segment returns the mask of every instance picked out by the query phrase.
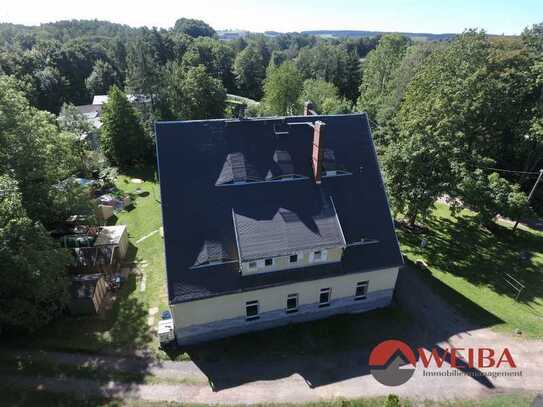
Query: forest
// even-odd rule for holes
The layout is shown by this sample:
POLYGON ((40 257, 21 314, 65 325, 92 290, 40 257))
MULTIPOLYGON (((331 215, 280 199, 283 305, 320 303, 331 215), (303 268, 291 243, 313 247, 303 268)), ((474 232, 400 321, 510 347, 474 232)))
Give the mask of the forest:
MULTIPOLYGON (((70 258, 50 237, 47 231, 73 213, 92 216, 94 209, 81 188, 66 179, 111 171, 111 166, 123 171, 135 166, 154 165, 153 123, 158 120, 234 117, 240 114, 238 97, 249 98, 245 116, 269 116, 301 114, 304 101, 310 100, 319 114, 368 112, 393 213, 411 226, 424 221, 437 199, 447 197, 456 211, 466 206, 477 212, 481 225, 489 225, 498 214, 511 219, 535 214, 528 212, 528 194, 543 163, 543 24, 527 27, 519 37, 491 37, 481 30, 470 30, 442 41, 414 41, 397 33, 373 37, 324 38, 296 33, 276 35, 252 34, 229 41, 220 41, 215 30, 203 21, 180 18, 171 29, 137 28, 101 21, 64 21, 32 27, 0 23, 0 262, 5 283, 0 289, 0 329, 36 329, 60 314, 67 299, 67 282, 61 273, 70 258), (75 106, 90 104, 94 95, 110 95, 103 109, 99 153, 89 146, 85 135, 93 130, 75 106), (132 105, 126 95, 139 95, 148 99, 148 103, 132 105)), ((533 211, 543 213, 543 185, 529 202, 533 211)))

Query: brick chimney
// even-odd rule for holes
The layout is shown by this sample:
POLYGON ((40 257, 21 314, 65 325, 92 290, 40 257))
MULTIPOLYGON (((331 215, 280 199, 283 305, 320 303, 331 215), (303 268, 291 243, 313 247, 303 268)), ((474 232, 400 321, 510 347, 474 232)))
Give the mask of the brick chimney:
POLYGON ((315 113, 313 109, 313 105, 312 102, 308 101, 307 100, 304 104, 304 113, 303 111, 304 116, 308 116, 316 114, 315 113))
POLYGON ((316 183, 319 184, 321 183, 321 174, 323 162, 324 140, 324 136, 326 124, 321 121, 316 121, 314 124, 313 147, 312 158, 312 165, 316 183))

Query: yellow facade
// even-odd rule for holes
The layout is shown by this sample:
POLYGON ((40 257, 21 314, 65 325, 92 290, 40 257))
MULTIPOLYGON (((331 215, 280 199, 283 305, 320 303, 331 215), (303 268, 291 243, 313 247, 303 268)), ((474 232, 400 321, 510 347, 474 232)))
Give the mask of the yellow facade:
POLYGON ((249 269, 249 262, 245 262, 241 263, 241 271, 243 275, 249 275, 270 272, 287 269, 305 267, 320 264, 335 262, 340 262, 343 252, 343 248, 339 247, 325 249, 327 254, 325 260, 318 262, 312 261, 311 256, 312 251, 301 251, 290 253, 298 255, 298 261, 295 263, 290 263, 290 255, 273 257, 273 265, 261 267, 254 269, 249 269))
POLYGON ((373 292, 393 289, 397 279, 398 268, 387 269, 368 272, 357 273, 309 281, 239 293, 232 294, 172 305, 172 308, 176 329, 181 329, 195 325, 199 325, 234 318, 245 317, 246 313, 245 303, 256 299, 259 303, 259 313, 281 310, 285 309, 288 295, 296 293, 299 299, 299 306, 318 303, 320 290, 324 288, 331 288, 331 300, 354 297, 357 282, 369 281, 368 296, 373 292))

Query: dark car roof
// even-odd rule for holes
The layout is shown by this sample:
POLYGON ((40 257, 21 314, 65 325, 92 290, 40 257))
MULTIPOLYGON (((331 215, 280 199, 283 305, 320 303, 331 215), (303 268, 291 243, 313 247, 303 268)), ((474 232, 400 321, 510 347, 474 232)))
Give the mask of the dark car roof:
POLYGON ((158 122, 156 126, 158 161, 161 190, 169 299, 173 303, 291 283, 362 271, 376 270, 402 265, 402 260, 391 217, 366 114, 229 120, 158 122), (239 256, 251 258, 273 248, 280 252, 290 248, 284 234, 294 237, 292 247, 300 245, 300 237, 311 236, 317 245, 348 244, 341 262, 241 277, 238 262, 239 256), (326 122, 325 145, 327 156, 334 156, 334 165, 352 175, 324 178, 319 186, 314 181, 311 166, 311 157, 313 145, 313 128, 298 123, 317 120, 326 122), (270 244, 268 238, 258 234, 259 220, 272 222, 277 242, 270 244), (241 245, 237 246, 234 219, 243 228, 241 245), (294 171, 297 179, 279 180, 288 171, 294 171), (308 234, 308 230, 323 232, 323 239, 308 234), (244 185, 233 183, 250 174, 244 185), (284 230, 287 221, 293 221, 292 230, 284 230), (371 245, 358 245, 365 240, 377 241, 371 245), (235 168, 231 171, 232 157, 235 157, 235 168))

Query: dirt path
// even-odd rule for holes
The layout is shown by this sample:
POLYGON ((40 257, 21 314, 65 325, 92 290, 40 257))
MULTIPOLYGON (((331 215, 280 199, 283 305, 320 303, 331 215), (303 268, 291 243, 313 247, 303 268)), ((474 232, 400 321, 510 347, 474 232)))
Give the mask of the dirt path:
MULTIPOLYGON (((426 377, 422 368, 418 365, 414 375, 406 384, 394 388, 381 385, 370 374, 367 365, 369 348, 323 356, 307 355, 297 359, 295 366, 284 360, 260 359, 257 354, 245 361, 240 361, 238 366, 218 360, 205 366, 199 366, 192 362, 159 362, 147 360, 48 352, 39 356, 49 358, 57 363, 78 366, 92 366, 97 368, 130 372, 142 372, 154 376, 154 381, 146 383, 97 382, 89 379, 33 377, 12 375, 2 376, 2 382, 9 385, 47 389, 54 392, 73 392, 95 396, 126 397, 153 400, 214 404, 247 404, 277 402, 302 402, 344 398, 357 398, 387 395, 391 392, 415 400, 448 400, 477 397, 516 390, 543 392, 543 342, 528 340, 498 333, 465 320, 451 307, 432 291, 415 270, 405 269, 401 274, 397 292, 399 303, 417 317, 408 336, 410 346, 430 348, 435 344, 443 348, 489 347, 498 349, 509 348, 523 376, 517 377, 474 378, 463 375, 451 377, 442 376, 426 377), (208 377, 217 382, 212 389, 208 382, 208 377)), ((425 371, 439 371, 435 366, 425 371)), ((25 358, 33 355, 21 352, 25 358)), ((504 372, 509 369, 501 368, 496 370, 504 372)))

